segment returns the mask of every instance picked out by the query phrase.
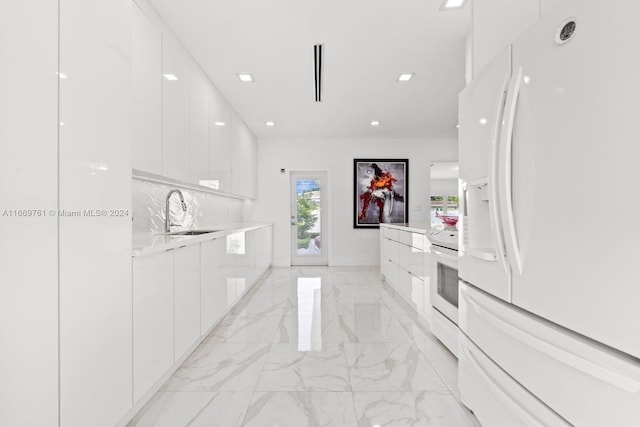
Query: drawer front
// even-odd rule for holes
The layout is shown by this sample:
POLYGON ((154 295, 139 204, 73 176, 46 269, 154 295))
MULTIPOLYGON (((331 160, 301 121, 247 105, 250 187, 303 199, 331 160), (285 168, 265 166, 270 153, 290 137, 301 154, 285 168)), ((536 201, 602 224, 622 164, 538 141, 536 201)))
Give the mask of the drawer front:
POLYGON ((411 301, 411 274, 407 271, 402 268, 398 268, 398 280, 396 288, 403 296, 407 301, 411 301))
POLYGON ((398 230, 398 241, 404 244, 415 248, 422 251, 425 249, 426 238, 425 234, 406 231, 398 230))
POLYGON ((420 311, 424 311, 424 303, 425 283, 421 278, 414 275, 410 273, 411 287, 411 301, 416 307, 420 311))
POLYGON ((398 243, 392 240, 383 237, 382 242, 383 247, 382 248, 383 258, 391 259, 394 260, 398 258, 398 243))
POLYGON ((396 241, 400 240, 398 236, 400 232, 398 229, 381 226, 382 231, 383 233, 383 237, 396 241))
POLYGON ((425 276, 424 252, 421 251, 413 247, 407 247, 406 253, 406 262, 407 270, 416 276, 424 280, 425 276))
POLYGON ((481 351, 464 335, 460 333, 459 348, 459 382, 461 397, 464 404, 472 410, 482 425, 493 426, 528 427, 550 427, 555 426, 568 427, 569 425, 533 395, 515 381, 481 351))
POLYGON ((396 288, 398 281, 398 276, 400 268, 394 263, 389 259, 383 257, 383 261, 385 265, 384 270, 384 274, 385 280, 392 288, 396 288))
POLYGON ((635 425, 640 418, 640 364, 627 359, 606 348, 553 325, 479 291, 461 281, 460 292, 460 328, 475 344, 510 375, 551 408, 572 424, 589 426, 612 425, 620 426, 635 425))

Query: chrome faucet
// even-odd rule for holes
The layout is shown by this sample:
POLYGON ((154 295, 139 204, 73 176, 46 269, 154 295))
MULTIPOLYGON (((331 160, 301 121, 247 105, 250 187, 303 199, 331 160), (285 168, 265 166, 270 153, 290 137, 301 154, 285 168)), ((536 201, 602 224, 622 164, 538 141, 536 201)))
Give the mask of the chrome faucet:
POLYGON ((167 194, 166 199, 166 204, 165 227, 165 232, 169 234, 171 225, 177 225, 170 222, 170 213, 169 204, 171 196, 175 193, 177 193, 179 197, 181 202, 182 209, 185 213, 187 210, 187 206, 184 200, 183 194, 177 189, 173 189, 167 194))

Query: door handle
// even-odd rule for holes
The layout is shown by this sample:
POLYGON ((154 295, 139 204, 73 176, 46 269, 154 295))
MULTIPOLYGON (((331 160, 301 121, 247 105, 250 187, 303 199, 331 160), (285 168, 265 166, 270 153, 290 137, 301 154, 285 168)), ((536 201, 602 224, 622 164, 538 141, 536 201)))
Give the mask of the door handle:
POLYGON ((522 273, 522 261, 515 226, 512 196, 512 151, 514 124, 518 98, 520 92, 522 76, 522 68, 519 67, 514 73, 510 84, 505 103, 505 111, 500 135, 501 169, 498 173, 501 194, 499 204, 501 219, 505 233, 505 245, 508 259, 514 271, 520 276, 522 273))

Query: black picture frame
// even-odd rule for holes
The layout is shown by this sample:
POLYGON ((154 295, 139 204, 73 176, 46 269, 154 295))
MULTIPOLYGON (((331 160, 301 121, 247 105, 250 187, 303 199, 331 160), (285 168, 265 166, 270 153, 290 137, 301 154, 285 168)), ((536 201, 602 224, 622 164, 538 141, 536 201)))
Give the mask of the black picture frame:
POLYGON ((354 229, 378 229, 380 223, 407 223, 409 208, 409 159, 357 158, 354 162, 354 192, 353 225, 354 229))

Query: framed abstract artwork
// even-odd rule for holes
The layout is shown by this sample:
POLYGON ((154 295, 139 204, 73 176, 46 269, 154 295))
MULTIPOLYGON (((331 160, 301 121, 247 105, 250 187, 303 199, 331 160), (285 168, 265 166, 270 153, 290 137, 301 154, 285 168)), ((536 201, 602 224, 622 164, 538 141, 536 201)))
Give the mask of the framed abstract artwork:
POLYGON ((379 223, 408 223, 408 159, 354 159, 354 228, 379 228, 379 223))

